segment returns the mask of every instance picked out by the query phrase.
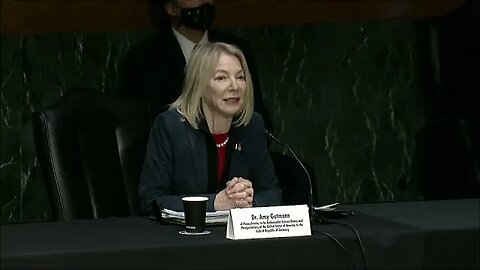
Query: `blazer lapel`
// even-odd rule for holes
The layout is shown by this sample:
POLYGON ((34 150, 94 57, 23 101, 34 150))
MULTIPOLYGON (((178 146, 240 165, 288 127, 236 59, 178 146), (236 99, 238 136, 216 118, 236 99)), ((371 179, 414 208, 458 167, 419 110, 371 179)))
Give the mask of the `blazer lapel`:
POLYGON ((177 76, 179 76, 183 78, 186 62, 180 45, 173 33, 173 30, 170 28, 165 30, 165 42, 164 46, 168 48, 162 51, 167 53, 164 55, 165 59, 162 59, 163 64, 167 64, 168 68, 175 71, 177 76), (165 58, 168 58, 166 62, 165 58))
POLYGON ((188 122, 186 128, 188 134, 189 144, 190 142, 191 156, 191 160, 196 172, 196 180, 195 182, 197 186, 196 189, 199 190, 203 190, 208 184, 208 175, 207 160, 204 158, 207 157, 205 143, 205 139, 202 133, 202 131, 198 130, 194 130, 188 127, 188 122))

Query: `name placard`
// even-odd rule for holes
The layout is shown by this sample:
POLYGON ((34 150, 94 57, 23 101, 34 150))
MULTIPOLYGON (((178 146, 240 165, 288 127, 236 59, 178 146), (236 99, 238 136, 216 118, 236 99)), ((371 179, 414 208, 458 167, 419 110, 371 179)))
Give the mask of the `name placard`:
POLYGON ((310 220, 307 205, 295 205, 293 206, 273 206, 267 207, 239 208, 231 209, 228 220, 226 238, 235 240, 242 239, 273 238, 282 237, 305 236, 311 236, 310 220))

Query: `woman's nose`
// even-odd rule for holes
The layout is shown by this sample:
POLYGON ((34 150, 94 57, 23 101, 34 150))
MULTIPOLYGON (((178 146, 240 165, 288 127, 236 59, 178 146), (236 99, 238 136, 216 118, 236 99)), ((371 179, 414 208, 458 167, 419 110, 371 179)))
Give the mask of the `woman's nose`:
POLYGON ((234 91, 238 90, 238 84, 236 80, 236 78, 232 78, 234 79, 230 79, 230 85, 229 90, 234 91))

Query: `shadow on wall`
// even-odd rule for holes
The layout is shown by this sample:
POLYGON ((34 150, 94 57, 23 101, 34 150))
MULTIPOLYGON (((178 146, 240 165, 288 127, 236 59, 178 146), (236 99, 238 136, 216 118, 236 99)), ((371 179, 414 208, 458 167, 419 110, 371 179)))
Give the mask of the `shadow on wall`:
POLYGON ((419 59, 423 65, 422 72, 424 97, 427 115, 427 121, 425 126, 418 134, 416 142, 417 154, 419 162, 417 169, 421 178, 421 191, 425 199, 451 199, 480 196, 480 115, 478 103, 479 99, 477 92, 478 79, 480 75, 480 14, 478 1, 467 1, 467 4, 447 16, 423 21, 419 25, 419 40, 420 50, 425 54, 419 59))

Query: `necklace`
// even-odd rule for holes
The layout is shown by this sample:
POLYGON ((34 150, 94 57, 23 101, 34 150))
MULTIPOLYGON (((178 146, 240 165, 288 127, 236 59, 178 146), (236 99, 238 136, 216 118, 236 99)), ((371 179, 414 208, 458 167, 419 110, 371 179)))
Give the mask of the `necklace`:
POLYGON ((226 146, 227 143, 229 139, 229 135, 225 140, 224 142, 217 144, 216 145, 217 148, 220 148, 226 146))

